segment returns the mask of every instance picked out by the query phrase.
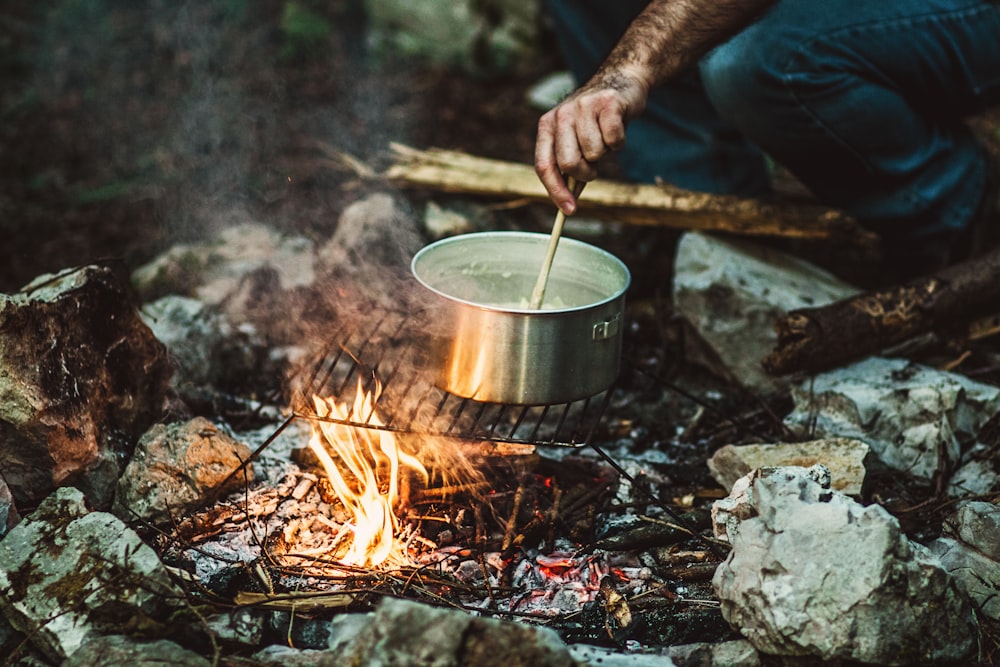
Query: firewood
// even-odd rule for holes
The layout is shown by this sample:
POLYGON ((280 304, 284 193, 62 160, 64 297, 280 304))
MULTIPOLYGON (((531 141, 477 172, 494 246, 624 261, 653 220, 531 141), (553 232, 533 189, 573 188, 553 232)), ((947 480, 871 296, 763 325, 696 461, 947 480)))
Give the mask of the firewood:
POLYGON ((777 345, 761 362, 765 370, 775 376, 799 372, 819 372, 885 349, 923 334, 936 331, 955 332, 964 327, 966 335, 976 330, 970 324, 980 318, 995 314, 1000 303, 1000 248, 985 255, 894 287, 866 292, 820 307, 791 311, 776 323, 777 345))
MULTIPOLYGON (((659 226, 682 230, 698 230, 754 236, 836 240, 853 245, 864 246, 874 243, 876 237, 843 212, 817 206, 788 203, 773 203, 755 199, 687 191, 669 185, 635 184, 599 179, 587 185, 587 194, 579 200, 579 215, 636 225, 659 226)), ((460 152, 437 149, 422 151, 398 144, 391 144, 397 161, 382 175, 400 185, 519 200, 529 203, 549 201, 546 193, 530 165, 482 158, 460 152)))

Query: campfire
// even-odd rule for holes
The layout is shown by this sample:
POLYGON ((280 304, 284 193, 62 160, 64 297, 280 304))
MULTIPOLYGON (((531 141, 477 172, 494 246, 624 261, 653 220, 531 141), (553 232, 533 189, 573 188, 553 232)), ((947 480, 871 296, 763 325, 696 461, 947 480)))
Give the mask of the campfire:
MULTIPOLYGON (((859 656, 871 662, 891 662, 876 636, 883 620, 859 627, 850 614, 916 604, 919 624, 899 626, 919 652, 936 651, 940 635, 960 638, 940 654, 957 656, 970 646, 972 606, 929 549, 946 555, 955 571, 968 571, 958 541, 980 533, 992 504, 970 503, 951 519, 952 499, 990 499, 966 469, 989 469, 997 421, 983 418, 1000 404, 996 388, 901 360, 876 359, 794 388, 788 403, 726 403, 725 382, 700 373, 696 393, 676 382, 660 336, 675 336, 650 309, 638 308, 613 326, 626 333, 622 369, 610 388, 567 403, 507 404, 460 396, 441 388, 417 332, 426 331, 423 313, 380 307, 322 318, 311 353, 291 349, 280 404, 235 399, 205 404, 205 411, 236 427, 231 432, 200 416, 155 426, 142 436, 116 488, 112 514, 86 506, 82 493, 60 488, 0 542, 0 575, 30 584, 45 561, 59 561, 58 572, 85 572, 86 587, 68 601, 46 594, 62 585, 43 579, 6 609, 55 663, 123 621, 101 616, 135 591, 157 594, 140 612, 152 618, 184 617, 184 645, 263 654, 278 645, 327 650, 346 644, 362 664, 384 641, 370 634, 437 621, 420 636, 440 643, 465 623, 495 622, 498 634, 531 629, 531 639, 488 634, 495 645, 545 645, 547 632, 579 660, 584 646, 637 655, 706 643, 708 650, 794 654, 787 637, 827 643, 823 651, 883 650, 859 656), (88 539, 51 551, 84 529, 75 523, 109 525, 101 539, 124 539, 124 545, 88 539), (62 635, 48 624, 65 616, 91 634, 62 635), (793 631, 766 625, 778 616, 806 623, 793 631), (152 582, 128 569, 138 562, 160 573, 152 582), (883 467, 865 471, 867 455, 878 445, 883 467), (864 427, 867 443, 853 437, 823 438, 864 427), (869 633, 863 643, 842 636, 845 627, 869 633), (37 622, 30 619, 37 599, 47 602, 37 622), (365 634, 350 630, 371 617, 377 615, 365 634), (836 579, 838 595, 815 595, 836 579), (56 556, 77 553, 80 561, 64 564, 56 556), (763 595, 767 603, 740 606, 763 595)), ((25 310, 54 300, 49 291, 63 290, 67 313, 94 312, 94 304, 122 304, 106 271, 48 278, 27 292, 25 310)), ((124 311, 95 317, 127 328, 110 340, 137 340, 134 368, 156 368, 163 348, 124 311)), ((106 372, 105 352, 73 338, 61 362, 74 369, 73 381, 106 372)), ((116 377, 80 396, 124 384, 116 377)), ((127 377, 156 380, 165 374, 129 372, 127 377)), ((29 347, 23 358, 45 358, 44 351, 29 347)), ((198 391, 183 387, 188 400, 199 400, 198 391)), ((614 328, 603 319, 595 334, 614 328)), ((170 312, 150 307, 165 322, 170 312)))

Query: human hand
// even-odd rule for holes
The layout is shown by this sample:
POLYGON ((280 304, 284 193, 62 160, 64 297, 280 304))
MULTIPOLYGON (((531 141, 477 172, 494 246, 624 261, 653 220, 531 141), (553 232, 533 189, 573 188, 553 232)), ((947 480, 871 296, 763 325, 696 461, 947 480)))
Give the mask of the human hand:
POLYGON ((648 89, 639 78, 618 72, 610 75, 601 73, 539 119, 535 151, 535 170, 553 202, 568 216, 576 210, 576 199, 563 178, 570 175, 582 183, 597 177, 597 162, 605 155, 624 146, 626 122, 644 109, 648 89))

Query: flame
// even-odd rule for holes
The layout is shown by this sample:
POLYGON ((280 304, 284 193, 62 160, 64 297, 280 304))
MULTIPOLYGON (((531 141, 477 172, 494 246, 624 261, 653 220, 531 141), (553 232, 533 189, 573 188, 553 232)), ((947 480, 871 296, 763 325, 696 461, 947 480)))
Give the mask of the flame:
MULTIPOLYGON (((374 567, 385 564, 401 564, 407 561, 405 545, 400 539, 400 522, 395 512, 406 499, 403 489, 408 488, 406 474, 416 474, 427 484, 429 474, 419 460, 401 449, 396 437, 389 431, 348 426, 327 421, 313 420, 309 445, 319 459, 337 496, 350 516, 350 535, 346 552, 336 554, 341 563, 363 567, 374 567)), ((351 409, 333 399, 312 396, 318 417, 363 423, 373 427, 384 426, 373 408, 381 395, 381 385, 376 379, 373 391, 364 391, 359 377, 354 404, 351 409)))

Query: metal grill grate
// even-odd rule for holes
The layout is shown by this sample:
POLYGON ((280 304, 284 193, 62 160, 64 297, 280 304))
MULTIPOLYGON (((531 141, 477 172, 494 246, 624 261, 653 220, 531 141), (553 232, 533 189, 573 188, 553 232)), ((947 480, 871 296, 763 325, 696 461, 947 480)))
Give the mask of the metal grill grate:
POLYGON ((396 313, 382 316, 374 325, 363 329, 346 327, 330 338, 334 343, 313 361, 310 373, 303 374, 296 390, 301 398, 296 401, 295 416, 312 420, 322 420, 355 427, 421 434, 472 441, 574 447, 587 445, 610 400, 613 388, 590 398, 568 403, 537 406, 521 406, 481 402, 456 396, 434 386, 426 369, 424 352, 417 343, 410 327, 411 319, 396 313), (347 418, 320 417, 312 406, 313 395, 333 399, 348 408, 347 418), (355 409, 355 398, 359 391, 372 393, 377 420, 372 419, 370 411, 355 409))

